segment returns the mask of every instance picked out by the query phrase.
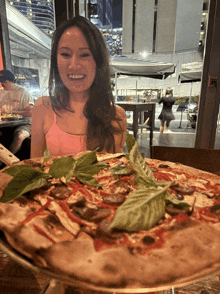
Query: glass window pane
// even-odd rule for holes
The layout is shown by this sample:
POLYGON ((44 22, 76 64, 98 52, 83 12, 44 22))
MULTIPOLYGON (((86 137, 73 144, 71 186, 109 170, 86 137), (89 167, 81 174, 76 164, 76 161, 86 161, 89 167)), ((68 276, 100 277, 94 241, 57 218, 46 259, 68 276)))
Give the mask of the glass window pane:
POLYGON ((52 35, 55 29, 54 6, 53 0, 25 0, 23 1, 11 0, 6 2, 6 7, 9 35, 12 65, 12 69, 15 75, 17 84, 27 89, 35 100, 40 96, 44 95, 48 95, 48 83, 52 35))

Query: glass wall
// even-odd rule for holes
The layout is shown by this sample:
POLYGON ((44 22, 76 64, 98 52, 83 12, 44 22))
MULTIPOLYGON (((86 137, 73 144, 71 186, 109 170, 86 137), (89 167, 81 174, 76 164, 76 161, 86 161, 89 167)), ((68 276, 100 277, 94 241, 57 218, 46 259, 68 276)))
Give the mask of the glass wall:
MULTIPOLYGON (((135 61, 140 61, 152 66, 168 64, 174 65, 175 73, 166 72, 159 78, 151 78, 140 75, 117 75, 117 79, 112 78, 113 91, 116 100, 120 100, 146 102, 150 101, 156 103, 156 110, 154 126, 154 145, 160 145, 190 147, 194 147, 196 135, 199 104, 201 93, 201 83, 206 45, 209 11, 209 0, 109 0, 79 0, 80 15, 86 15, 101 31, 108 47, 112 64, 114 59, 125 56, 135 61), (159 98, 163 96, 168 87, 172 89, 176 99, 172 109, 175 119, 171 121, 171 133, 167 133, 165 128, 164 132, 160 133, 160 121, 158 117, 162 109, 162 104, 158 104, 159 98)), ((54 1, 50 0, 37 1, 33 0, 6 0, 6 6, 12 66, 17 79, 17 83, 23 86, 32 94, 35 99, 39 96, 48 94, 48 82, 50 61, 51 39, 55 25, 55 16, 54 1), (40 6, 44 9, 42 13, 38 14, 40 6)), ((215 144, 214 148, 220 148, 219 113, 217 124, 215 144)), ((148 135, 139 131, 139 143, 147 146, 148 135)), ((129 123, 133 119, 128 112, 129 123)))
POLYGON ((39 1, 33 0, 11 1, 5 0, 6 8, 6 13, 8 25, 10 50, 11 56, 12 70, 15 75, 17 84, 27 89, 36 100, 40 96, 48 94, 48 83, 51 47, 51 40, 55 27, 54 5, 53 0, 45 0, 39 1))

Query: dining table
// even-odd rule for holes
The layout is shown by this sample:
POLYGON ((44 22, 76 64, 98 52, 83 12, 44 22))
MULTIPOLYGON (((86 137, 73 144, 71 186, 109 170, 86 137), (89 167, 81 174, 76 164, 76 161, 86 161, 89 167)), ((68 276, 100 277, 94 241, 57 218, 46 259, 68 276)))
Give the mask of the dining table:
POLYGON ((18 119, 14 118, 16 119, 1 119, 0 122, 0 130, 4 129, 5 128, 12 128, 17 127, 21 125, 30 124, 30 119, 26 117, 18 119))
POLYGON ((132 123, 130 128, 128 125, 128 129, 132 129, 130 130, 133 131, 134 138, 137 140, 138 130, 139 128, 143 128, 146 127, 147 129, 147 125, 144 125, 146 116, 145 115, 141 115, 142 113, 147 114, 148 118, 149 116, 149 120, 150 138, 149 143, 150 147, 150 151, 152 146, 153 138, 153 134, 155 118, 155 113, 156 103, 152 102, 148 102, 144 103, 140 102, 120 101, 119 103, 117 100, 116 105, 117 105, 121 107, 126 111, 132 112, 133 114, 133 118, 132 123))

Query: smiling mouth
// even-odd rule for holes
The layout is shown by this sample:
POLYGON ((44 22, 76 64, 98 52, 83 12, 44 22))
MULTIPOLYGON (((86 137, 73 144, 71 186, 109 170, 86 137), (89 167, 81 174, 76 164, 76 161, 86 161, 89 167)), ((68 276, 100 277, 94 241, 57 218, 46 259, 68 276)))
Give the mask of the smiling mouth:
POLYGON ((80 80, 84 78, 86 76, 84 75, 68 75, 69 78, 73 80, 80 80))

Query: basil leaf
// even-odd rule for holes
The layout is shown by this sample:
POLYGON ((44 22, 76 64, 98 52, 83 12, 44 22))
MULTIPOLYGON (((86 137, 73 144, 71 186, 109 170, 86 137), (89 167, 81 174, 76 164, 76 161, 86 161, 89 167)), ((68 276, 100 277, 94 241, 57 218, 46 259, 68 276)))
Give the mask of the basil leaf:
POLYGON ((0 201, 4 203, 13 200, 27 192, 37 188, 39 188, 45 185, 47 181, 45 177, 46 177, 46 174, 31 168, 32 169, 23 169, 18 173, 15 175, 13 179, 9 182, 7 186, 4 190, 3 195, 0 201))
POLYGON ((126 144, 128 152, 129 154, 132 149, 135 143, 136 142, 134 137, 130 134, 126 133, 126 144))
POLYGON ((89 174, 78 173, 74 174, 76 175, 78 181, 85 185, 100 187, 102 187, 100 183, 99 185, 99 182, 89 174))
POLYGON ((103 162, 98 162, 98 163, 88 166, 82 166, 74 169, 74 173, 84 173, 92 175, 95 175, 96 174, 103 169, 109 167, 109 165, 103 162))
POLYGON ((126 166, 116 166, 110 169, 110 170, 113 175, 127 175, 131 174, 131 170, 126 166))
POLYGON ((70 157, 61 157, 63 158, 55 159, 54 161, 50 168, 49 172, 48 172, 52 177, 57 178, 65 177, 67 175, 71 172, 71 170, 73 171, 76 160, 70 157))
POLYGON ((148 187, 154 186, 155 187, 158 185, 155 183, 155 179, 153 173, 148 167, 147 163, 144 161, 143 157, 139 154, 138 149, 138 148, 136 141, 131 151, 129 156, 130 162, 131 165, 136 174, 135 181, 136 179, 137 186, 137 190, 138 188, 143 186, 148 187))
POLYGON ((77 171, 86 166, 89 166, 97 162, 97 155, 96 157, 97 150, 95 150, 85 154, 78 159, 77 158, 75 169, 75 171, 77 171))
POLYGON ((33 168, 27 165, 18 165, 10 167, 3 171, 3 173, 5 173, 12 176, 13 177, 20 172, 23 171, 33 170, 33 168))
POLYGON ((116 228, 121 230, 125 230, 131 232, 142 230, 147 230, 154 226, 157 222, 165 213, 165 195, 169 185, 161 189, 153 187, 149 189, 140 189, 133 192, 117 210, 113 221, 110 226, 110 230, 116 228))
POLYGON ((47 147, 44 152, 44 159, 41 165, 41 171, 45 170, 44 169, 44 165, 45 161, 47 161, 50 157, 49 149, 47 147))

